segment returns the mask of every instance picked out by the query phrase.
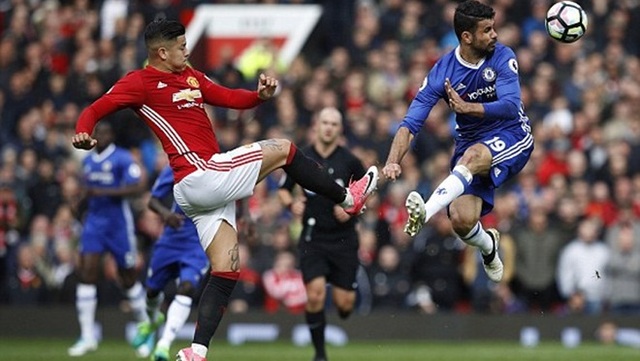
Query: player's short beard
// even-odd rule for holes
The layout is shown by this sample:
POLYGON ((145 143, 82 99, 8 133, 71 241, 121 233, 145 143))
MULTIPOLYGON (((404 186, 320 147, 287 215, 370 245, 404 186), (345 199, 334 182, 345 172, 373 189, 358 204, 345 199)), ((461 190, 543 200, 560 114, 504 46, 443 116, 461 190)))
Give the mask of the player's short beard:
POLYGON ((479 58, 483 58, 488 56, 494 51, 488 49, 489 45, 486 46, 488 47, 483 48, 472 46, 472 48, 474 52, 479 58))

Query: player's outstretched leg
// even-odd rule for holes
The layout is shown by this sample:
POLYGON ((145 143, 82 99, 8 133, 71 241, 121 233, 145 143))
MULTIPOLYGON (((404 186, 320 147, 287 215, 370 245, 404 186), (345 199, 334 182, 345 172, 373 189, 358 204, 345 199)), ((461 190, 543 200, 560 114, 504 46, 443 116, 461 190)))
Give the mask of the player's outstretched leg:
POLYGON ((495 282, 500 282, 503 276, 503 264, 499 256, 498 250, 499 246, 500 234, 498 230, 491 228, 486 230, 493 242, 493 248, 492 252, 487 255, 482 254, 483 260, 483 265, 489 279, 495 282))
MULTIPOLYGON (((289 152, 287 156, 286 165, 281 167, 290 178, 296 183, 306 189, 326 197, 343 207, 348 214, 353 215, 359 215, 362 211, 367 200, 370 195, 377 187, 378 175, 378 169, 374 166, 370 167, 362 178, 354 182, 350 182, 349 186, 346 188, 338 184, 323 167, 316 162, 306 156, 293 144, 285 140, 282 144, 289 143, 289 152)), ((275 141, 271 140, 261 142, 265 149, 269 149, 267 145, 275 141)))
POLYGON ((352 205, 345 207, 345 211, 351 215, 360 215, 364 210, 366 201, 376 188, 379 176, 378 175, 378 171, 376 166, 371 166, 363 177, 356 181, 350 182, 347 189, 352 198, 352 205))
POLYGON ((426 222, 435 214, 446 207, 457 198, 464 193, 466 188, 470 185, 473 179, 473 175, 467 167, 463 165, 457 165, 452 171, 450 175, 437 186, 426 202, 422 198, 417 192, 411 192, 408 197, 405 204, 409 213, 409 219, 405 227, 405 232, 411 236, 415 236, 426 222))
POLYGON ((404 232, 413 238, 421 230, 426 221, 426 212, 425 203, 421 195, 415 191, 411 191, 406 200, 405 205, 409 216, 404 228, 404 232))

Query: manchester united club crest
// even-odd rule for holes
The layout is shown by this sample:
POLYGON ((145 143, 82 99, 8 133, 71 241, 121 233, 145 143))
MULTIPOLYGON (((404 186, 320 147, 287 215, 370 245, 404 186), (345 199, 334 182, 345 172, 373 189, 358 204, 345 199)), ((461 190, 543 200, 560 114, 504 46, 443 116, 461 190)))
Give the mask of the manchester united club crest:
POLYGON ((186 81, 190 87, 195 88, 199 88, 199 83, 195 77, 191 76, 189 76, 186 81))

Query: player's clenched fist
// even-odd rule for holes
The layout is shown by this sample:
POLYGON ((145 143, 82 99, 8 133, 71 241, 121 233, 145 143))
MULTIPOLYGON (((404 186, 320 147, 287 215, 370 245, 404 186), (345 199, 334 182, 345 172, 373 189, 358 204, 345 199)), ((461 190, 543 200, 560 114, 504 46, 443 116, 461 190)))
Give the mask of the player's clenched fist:
POLYGON ((91 137, 88 133, 83 132, 81 133, 75 134, 72 138, 72 144, 75 148, 80 149, 89 150, 93 148, 97 145, 97 140, 91 137))
POLYGON ((278 85, 278 80, 272 77, 268 76, 264 74, 260 74, 258 80, 257 92, 260 99, 265 100, 270 99, 274 94, 278 85))
POLYGON ((387 178, 393 180, 395 180, 400 176, 401 172, 401 167, 399 164, 395 163, 388 163, 390 164, 386 164, 382 170, 383 175, 387 178))

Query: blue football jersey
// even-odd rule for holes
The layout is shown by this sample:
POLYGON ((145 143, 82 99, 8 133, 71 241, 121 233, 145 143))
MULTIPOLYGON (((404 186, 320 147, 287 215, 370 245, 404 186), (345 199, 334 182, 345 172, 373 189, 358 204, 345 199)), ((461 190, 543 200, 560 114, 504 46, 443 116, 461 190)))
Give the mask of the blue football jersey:
MULTIPOLYGON (((85 185, 90 188, 99 189, 108 189, 117 188, 138 183, 141 179, 141 168, 134 160, 130 152, 111 144, 100 153, 94 152, 87 156, 83 161, 83 172, 85 185)), ((111 215, 120 215, 124 212, 126 212, 129 205, 126 199, 121 197, 105 196, 92 196, 88 201, 88 209, 89 215, 101 215, 108 218, 116 218, 111 215)))
MULTIPOLYGON (((126 197, 106 196, 91 196, 88 201, 88 209, 82 231, 80 251, 84 253, 102 253, 108 251, 112 253, 119 267, 124 268, 134 267, 137 252, 134 220, 129 202, 126 197)), ((94 189, 112 189, 135 184, 141 181, 141 169, 134 161, 130 152, 111 144, 100 153, 92 152, 83 160, 83 171, 85 186, 94 189)))
MULTIPOLYGON (((169 226, 165 226, 162 236, 158 239, 157 243, 162 243, 173 248, 188 249, 201 249, 197 230, 191 219, 187 217, 177 204, 173 202, 171 207, 171 211, 185 216, 183 226, 177 229, 169 226)), ((156 198, 162 199, 173 194, 174 177, 171 169, 168 165, 159 174, 151 190, 151 195, 156 198)))
POLYGON ((494 51, 478 64, 470 64, 460 57, 459 46, 441 58, 430 71, 412 102, 401 125, 407 128, 414 135, 419 132, 433 107, 440 99, 448 100, 444 85, 445 79, 449 79, 453 88, 466 102, 484 103, 485 116, 481 118, 466 115, 456 114, 456 136, 465 141, 471 141, 479 139, 499 128, 521 127, 530 132, 529 120, 525 113, 521 98, 517 61, 514 52, 505 45, 497 43, 494 51))

